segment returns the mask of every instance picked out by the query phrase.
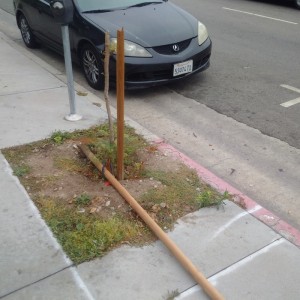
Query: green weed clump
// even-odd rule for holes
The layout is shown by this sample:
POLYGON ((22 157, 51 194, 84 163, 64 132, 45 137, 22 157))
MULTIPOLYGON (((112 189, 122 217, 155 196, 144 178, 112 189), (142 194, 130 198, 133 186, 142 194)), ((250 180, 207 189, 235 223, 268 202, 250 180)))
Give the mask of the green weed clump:
POLYGON ((75 199, 75 202, 77 206, 83 205, 84 206, 90 204, 91 200, 92 200, 91 197, 92 196, 87 195, 89 194, 84 193, 82 194, 75 199))
POLYGON ((66 140, 71 138, 72 136, 72 134, 68 132, 62 131, 57 131, 53 132, 50 138, 53 142, 57 144, 61 144, 66 140))
POLYGON ((30 172, 30 168, 28 166, 24 165, 18 165, 20 166, 15 166, 13 169, 13 174, 18 177, 22 177, 26 175, 30 172))
POLYGON ((217 206, 217 208, 224 204, 224 200, 229 199, 229 193, 226 191, 221 195, 214 190, 212 189, 207 189, 197 196, 197 201, 199 205, 200 208, 212 206, 217 206))
MULTIPOLYGON (((144 139, 140 136, 135 133, 133 129, 129 127, 125 127, 124 142, 124 159, 125 177, 126 175, 126 169, 135 167, 135 171, 139 169, 138 166, 142 163, 138 161, 138 157, 137 155, 138 151, 145 147, 146 143, 144 139)), ((98 159, 105 164, 108 162, 111 164, 112 170, 117 164, 117 141, 110 143, 109 138, 109 132, 107 126, 103 126, 99 132, 101 132, 102 138, 97 140, 97 142, 90 145, 93 152, 98 159)))

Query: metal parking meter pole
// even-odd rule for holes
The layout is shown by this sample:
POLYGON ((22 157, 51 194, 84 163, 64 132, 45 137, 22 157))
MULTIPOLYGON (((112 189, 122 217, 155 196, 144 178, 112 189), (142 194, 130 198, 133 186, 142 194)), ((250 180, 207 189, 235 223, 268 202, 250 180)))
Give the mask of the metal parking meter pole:
POLYGON ((65 65, 67 77, 67 81, 69 98, 70 110, 70 114, 66 116, 65 117, 66 120, 71 121, 77 121, 82 119, 82 116, 77 114, 76 109, 76 103, 75 92, 73 76, 72 65, 70 46, 69 33, 69 29, 68 25, 62 25, 61 27, 63 43, 64 53, 65 65))
POLYGON ((61 24, 62 38, 63 42, 65 65, 67 77, 67 81, 69 98, 70 110, 70 114, 64 117, 67 121, 77 121, 83 118, 76 113, 76 104, 74 84, 72 66, 70 46, 69 31, 69 25, 73 19, 74 9, 72 0, 51 0, 50 3, 50 8, 56 23, 61 24))

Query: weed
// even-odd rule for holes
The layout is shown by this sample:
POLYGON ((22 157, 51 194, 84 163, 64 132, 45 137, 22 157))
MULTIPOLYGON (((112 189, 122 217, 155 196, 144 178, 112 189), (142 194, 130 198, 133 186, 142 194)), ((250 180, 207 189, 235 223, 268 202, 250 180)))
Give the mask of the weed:
MULTIPOLYGON (((134 169, 136 174, 136 171, 141 169, 142 162, 137 162, 137 152, 145 146, 145 140, 141 137, 137 135, 133 132, 131 128, 125 127, 124 142, 125 145, 124 150, 124 161, 125 175, 131 173, 125 169, 129 168, 130 170, 134 169), (136 163, 141 165, 135 165, 136 163)), ((117 163, 117 143, 110 143, 106 135, 106 138, 99 139, 99 141, 94 145, 92 145, 92 149, 98 159, 105 162, 109 161, 112 165, 111 169, 114 169, 117 163)), ((103 128, 99 131, 104 135, 105 132, 103 128)))
POLYGON ((23 177, 23 176, 28 174, 30 172, 30 168, 29 167, 25 165, 21 165, 21 166, 14 167, 13 170, 13 174, 18 177, 23 177))
POLYGON ((180 295, 179 291, 177 290, 173 290, 175 291, 169 291, 167 295, 166 296, 165 300, 174 300, 175 298, 176 297, 180 295))
POLYGON ((214 190, 205 188, 207 189, 198 195, 197 200, 198 203, 201 209, 203 207, 213 206, 217 206, 218 210, 220 206, 224 204, 224 200, 229 198, 229 193, 226 191, 221 195, 214 190))
POLYGON ((115 166, 116 162, 117 144, 115 143, 111 144, 108 140, 101 139, 95 146, 94 149, 96 152, 96 156, 100 161, 108 159, 109 159, 115 166))
POLYGON ((84 193, 82 194, 75 199, 75 202, 77 206, 82 205, 84 206, 90 204, 91 200, 91 198, 88 194, 84 193))
POLYGON ((71 138, 71 133, 67 132, 60 131, 56 131, 51 135, 51 139, 54 143, 59 144, 61 144, 67 139, 71 138))

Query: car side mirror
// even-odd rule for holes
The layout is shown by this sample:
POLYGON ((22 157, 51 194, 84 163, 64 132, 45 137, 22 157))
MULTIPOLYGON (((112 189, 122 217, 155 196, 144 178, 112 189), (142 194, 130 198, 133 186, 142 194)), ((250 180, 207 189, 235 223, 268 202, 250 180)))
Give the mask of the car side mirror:
POLYGON ((50 2, 50 8, 53 14, 54 18, 56 22, 61 24, 62 25, 67 25, 73 21, 73 14, 74 10, 72 0, 54 0, 50 2))

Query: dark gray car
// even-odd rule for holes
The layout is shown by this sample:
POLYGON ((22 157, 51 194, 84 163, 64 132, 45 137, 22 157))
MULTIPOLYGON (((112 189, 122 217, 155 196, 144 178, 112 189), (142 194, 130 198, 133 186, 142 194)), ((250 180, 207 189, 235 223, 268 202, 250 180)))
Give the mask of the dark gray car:
MULTIPOLYGON (((105 32, 109 32, 111 37, 111 47, 115 50, 117 30, 123 28, 125 32, 125 84, 127 88, 139 88, 157 85, 177 80, 207 69, 210 63, 211 47, 211 41, 204 25, 184 10, 166 0, 151 1, 131 0, 73 0, 74 11, 73 20, 69 27, 72 59, 80 63, 88 83, 95 89, 103 88, 103 56, 105 32)), ((14 0, 16 19, 26 46, 32 48, 41 43, 62 54, 63 50, 60 24, 55 23, 50 7, 50 0, 14 0)), ((115 71, 116 65, 115 52, 111 55, 110 67, 111 81, 115 83, 115 71)))

